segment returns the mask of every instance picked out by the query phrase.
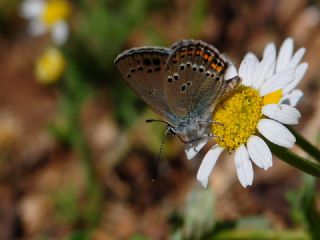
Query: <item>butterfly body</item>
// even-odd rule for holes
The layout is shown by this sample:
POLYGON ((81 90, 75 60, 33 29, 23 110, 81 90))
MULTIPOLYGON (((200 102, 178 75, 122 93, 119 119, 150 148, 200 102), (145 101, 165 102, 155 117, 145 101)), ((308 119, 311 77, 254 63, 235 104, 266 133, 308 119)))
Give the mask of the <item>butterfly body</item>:
POLYGON ((210 135, 211 129, 211 115, 216 104, 239 84, 240 79, 237 75, 231 79, 224 79, 231 62, 214 47, 200 40, 182 40, 173 44, 170 48, 154 47, 149 47, 133 48, 122 53, 115 59, 115 63, 125 81, 146 103, 168 123, 168 127, 172 133, 184 136, 186 142, 192 141, 210 135))

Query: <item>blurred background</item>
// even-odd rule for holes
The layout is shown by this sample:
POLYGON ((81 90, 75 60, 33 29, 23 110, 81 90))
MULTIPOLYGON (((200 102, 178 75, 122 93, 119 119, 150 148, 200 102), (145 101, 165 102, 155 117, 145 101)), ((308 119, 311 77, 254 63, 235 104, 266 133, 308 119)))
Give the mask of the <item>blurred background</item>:
MULTIPOLYGON (((261 57, 265 45, 273 40, 278 48, 286 37, 294 37, 295 49, 306 47, 307 51, 303 61, 309 62, 309 69, 299 87, 305 94, 298 107, 302 114, 301 124, 295 128, 315 145, 320 146, 320 0, 302 0, 298 1, 284 0, 233 1, 217 0, 73 0, 0 0, 0 239, 75 239, 130 239, 134 240, 167 239, 320 239, 320 203, 319 184, 314 178, 303 174, 275 157, 273 167, 267 171, 256 168, 253 186, 244 189, 237 180, 233 159, 228 153, 219 160, 214 170, 207 190, 202 189, 196 179, 197 169, 209 145, 193 161, 187 161, 183 151, 183 144, 175 137, 169 138, 165 145, 156 181, 151 181, 154 161, 159 150, 164 130, 162 124, 146 124, 144 120, 155 116, 146 106, 125 84, 113 63, 114 58, 125 49, 146 45, 169 46, 175 41, 185 38, 201 39, 210 43, 229 56, 237 67, 246 52, 251 51, 261 57)), ((297 148, 292 151, 302 154, 297 148)))

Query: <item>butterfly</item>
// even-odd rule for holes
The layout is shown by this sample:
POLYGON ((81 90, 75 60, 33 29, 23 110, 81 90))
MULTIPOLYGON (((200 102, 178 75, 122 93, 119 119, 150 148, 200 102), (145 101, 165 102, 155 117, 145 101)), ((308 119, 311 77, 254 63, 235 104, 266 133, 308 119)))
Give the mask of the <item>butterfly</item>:
POLYGON ((240 78, 236 75, 236 71, 228 58, 211 45, 200 40, 181 40, 173 44, 170 48, 156 47, 147 47, 133 48, 125 51, 117 56, 114 62, 125 81, 139 97, 147 103, 153 111, 157 113, 167 125, 166 135, 168 132, 178 135, 181 140, 186 144, 186 152, 188 159, 193 158, 197 153, 207 142, 210 136, 212 122, 211 117, 213 111, 216 105, 236 88, 240 82, 240 78))

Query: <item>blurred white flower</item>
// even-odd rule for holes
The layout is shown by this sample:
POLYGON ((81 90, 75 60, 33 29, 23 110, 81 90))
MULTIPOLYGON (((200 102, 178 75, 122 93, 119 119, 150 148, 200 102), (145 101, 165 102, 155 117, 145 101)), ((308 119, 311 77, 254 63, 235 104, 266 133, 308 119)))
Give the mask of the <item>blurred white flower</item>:
POLYGON ((21 15, 29 21, 28 31, 35 36, 45 35, 48 31, 51 34, 53 42, 58 45, 61 45, 65 43, 68 37, 69 33, 69 26, 67 20, 70 14, 71 10, 71 6, 67 0, 24 0, 21 6, 21 15))

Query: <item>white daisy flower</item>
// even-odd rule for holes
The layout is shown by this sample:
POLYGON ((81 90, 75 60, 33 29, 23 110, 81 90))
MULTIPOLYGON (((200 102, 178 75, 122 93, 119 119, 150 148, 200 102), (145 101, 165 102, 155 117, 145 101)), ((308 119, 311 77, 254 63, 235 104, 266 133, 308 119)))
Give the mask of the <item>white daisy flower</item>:
POLYGON ((71 11, 71 7, 67 0, 25 0, 21 6, 21 15, 25 18, 29 20, 28 30, 32 36, 40 36, 45 34, 48 32, 51 34, 53 42, 58 45, 61 45, 65 43, 68 37, 69 33, 69 26, 67 22, 67 18, 69 17, 71 11))
MULTIPOLYGON (((308 63, 300 63, 305 53, 306 49, 302 48, 298 49, 293 55, 294 46, 292 38, 287 38, 283 43, 280 49, 276 62, 275 73, 277 73, 289 69, 295 69, 295 76, 293 81, 291 82, 281 90, 276 93, 281 97, 280 103, 286 103, 292 106, 296 106, 299 101, 303 96, 303 92, 299 89, 295 89, 302 79, 305 74, 308 67, 308 63)), ((274 43, 270 43, 264 48, 263 58, 265 58, 270 54, 275 57, 276 53, 276 48, 274 43)))
MULTIPOLYGON (((294 136, 283 124, 293 125, 298 123, 301 116, 298 110, 294 107, 302 96, 302 91, 294 89, 301 80, 308 66, 306 62, 299 64, 305 52, 304 48, 299 49, 292 57, 293 49, 293 39, 286 39, 280 49, 278 56, 276 56, 276 49, 273 43, 267 45, 264 51, 263 57, 261 61, 252 53, 247 54, 241 63, 238 74, 242 80, 242 85, 236 89, 233 95, 229 97, 217 106, 212 117, 213 121, 221 123, 221 125, 214 124, 212 128, 212 132, 215 137, 216 145, 211 148, 203 159, 197 174, 197 178, 201 183, 203 187, 207 186, 209 177, 214 166, 221 153, 225 150, 229 152, 235 151, 235 156, 234 158, 238 177, 243 187, 252 185, 254 175, 253 170, 252 162, 262 169, 266 170, 272 166, 272 155, 270 150, 266 143, 261 136, 273 143, 283 147, 290 148, 293 146, 296 140, 294 136)), ((233 74, 236 75, 236 71, 232 70, 233 74)))

